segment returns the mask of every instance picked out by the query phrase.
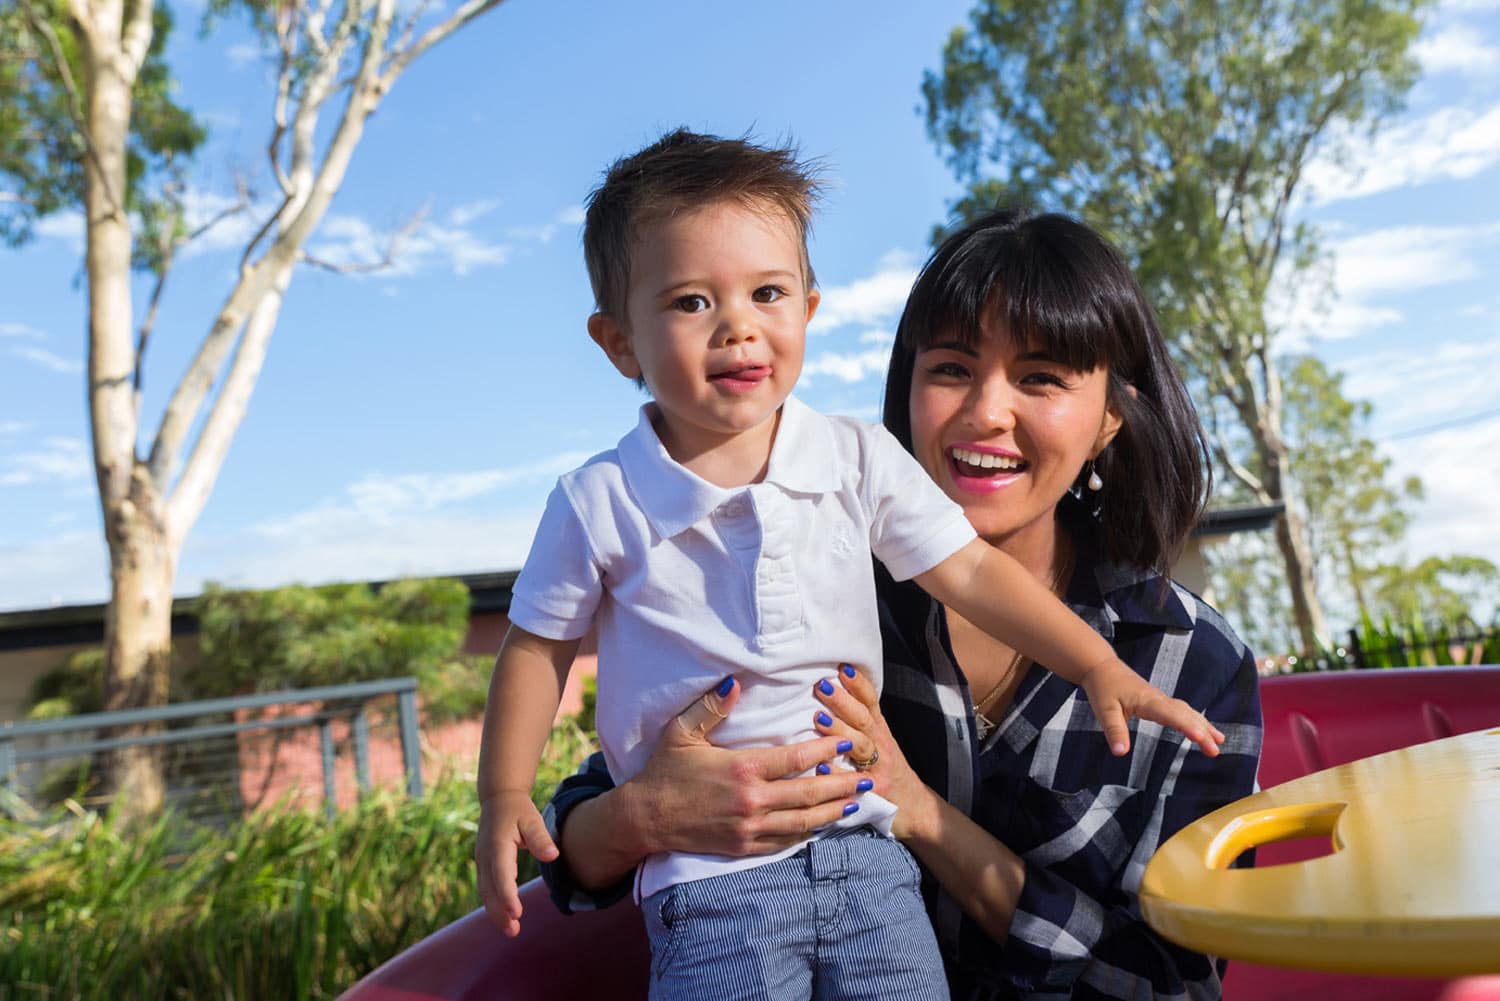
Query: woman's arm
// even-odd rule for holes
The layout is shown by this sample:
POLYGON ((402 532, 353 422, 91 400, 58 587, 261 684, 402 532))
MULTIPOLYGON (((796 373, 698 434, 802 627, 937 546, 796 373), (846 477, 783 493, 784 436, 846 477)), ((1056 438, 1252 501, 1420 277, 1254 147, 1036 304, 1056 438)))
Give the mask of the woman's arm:
POLYGON ((600 907, 619 899, 619 883, 649 854, 666 851, 688 851, 739 856, 769 853, 802 841, 810 832, 838 820, 855 795, 860 775, 842 770, 795 778, 845 751, 843 738, 828 737, 789 745, 733 751, 716 747, 708 740, 713 726, 734 707, 740 688, 734 683, 702 697, 669 725, 641 773, 615 787, 601 764, 591 762, 577 775, 565 780, 547 811, 547 820, 561 851, 560 863, 542 868, 554 898, 566 912, 586 899, 600 907))
MULTIPOLYGON (((1252 792, 1260 745, 1260 716, 1253 659, 1246 652, 1237 667, 1226 668, 1222 661, 1202 667, 1220 678, 1219 690, 1203 689, 1206 714, 1228 737, 1220 758, 1194 752, 1169 733, 1156 740, 1144 788, 1106 787, 1080 791, 1077 817, 1065 821, 1042 842, 1017 844, 1030 862, 921 783, 894 742, 864 677, 843 678, 848 695, 841 690, 821 699, 847 725, 824 729, 856 740, 855 756, 869 757, 863 734, 870 734, 881 758, 871 772, 877 790, 899 806, 894 829, 973 924, 964 924, 957 953, 961 966, 980 967, 1027 990, 1069 996, 1080 979, 1096 988, 1083 996, 1120 997, 1147 995, 1217 996, 1217 976, 1207 958, 1162 941, 1141 919, 1135 895, 1145 863, 1165 839, 1192 820, 1252 792), (1100 824, 1096 808, 1111 811, 1100 824)), ((1077 753, 1065 742, 1063 754, 1077 753)))

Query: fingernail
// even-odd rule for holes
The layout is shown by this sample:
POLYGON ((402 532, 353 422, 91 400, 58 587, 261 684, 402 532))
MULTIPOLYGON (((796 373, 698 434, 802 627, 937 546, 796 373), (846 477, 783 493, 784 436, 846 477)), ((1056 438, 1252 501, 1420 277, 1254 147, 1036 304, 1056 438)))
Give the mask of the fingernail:
POLYGON ((1117 742, 1111 745, 1111 750, 1116 756, 1123 755, 1127 749, 1125 744, 1117 742))
POLYGON ((817 688, 823 695, 830 695, 834 694, 834 687, 827 679, 823 679, 818 682, 817 688))
POLYGON ((819 775, 828 775, 831 771, 830 766, 826 763, 819 763, 816 767, 816 773, 819 775))
POLYGON ((873 780, 866 778, 858 781, 856 788, 858 792, 867 792, 873 788, 873 780))
POLYGON ((847 817, 858 811, 859 807, 858 804, 850 803, 845 806, 842 812, 843 816, 847 817))
POLYGON ((851 751, 853 747, 852 740, 842 740, 837 746, 837 752, 842 754, 851 751))
POLYGON ((716 690, 716 695, 722 698, 726 696, 733 689, 735 682, 733 675, 726 677, 721 681, 716 690))
POLYGON ((816 719, 819 724, 825 727, 831 726, 833 721, 827 713, 821 711, 816 715, 816 719))
POLYGON ((852 665, 846 663, 841 665, 840 669, 845 676, 852 679, 856 676, 856 671, 852 665))

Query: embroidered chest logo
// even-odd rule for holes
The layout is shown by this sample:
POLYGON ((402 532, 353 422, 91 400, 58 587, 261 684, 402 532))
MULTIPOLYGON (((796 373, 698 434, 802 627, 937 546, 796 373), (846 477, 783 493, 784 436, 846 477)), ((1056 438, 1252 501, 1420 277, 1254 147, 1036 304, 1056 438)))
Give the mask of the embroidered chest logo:
POLYGON ((851 532, 847 527, 841 526, 834 529, 830 542, 831 549, 835 555, 841 558, 851 556, 854 552, 854 546, 851 532))

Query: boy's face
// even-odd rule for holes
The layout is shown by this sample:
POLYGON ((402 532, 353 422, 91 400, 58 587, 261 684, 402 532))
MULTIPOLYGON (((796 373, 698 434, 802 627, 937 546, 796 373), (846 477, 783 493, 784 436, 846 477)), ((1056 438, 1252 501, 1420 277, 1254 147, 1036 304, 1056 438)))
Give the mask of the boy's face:
POLYGON ((589 331, 624 376, 644 379, 661 414, 657 430, 669 453, 681 463, 740 436, 764 437, 767 449, 775 427, 775 415, 793 388, 802 368, 806 325, 817 305, 818 292, 806 288, 798 227, 780 210, 722 202, 664 217, 641 226, 631 258, 624 321, 602 313, 590 318, 589 331))

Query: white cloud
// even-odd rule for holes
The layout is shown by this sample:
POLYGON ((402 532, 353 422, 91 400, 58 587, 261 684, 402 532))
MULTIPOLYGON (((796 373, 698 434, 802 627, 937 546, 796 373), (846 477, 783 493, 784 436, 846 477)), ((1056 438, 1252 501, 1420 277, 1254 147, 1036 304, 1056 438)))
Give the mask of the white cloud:
POLYGON ((0 564, 6 568, 6 573, 0 575, 0 609, 31 609, 62 604, 101 602, 107 598, 109 577, 108 555, 100 532, 79 530, 13 546, 0 546, 0 564))
MULTIPOLYGON (((1500 102, 1486 108, 1444 107, 1418 119, 1399 122, 1380 132, 1373 143, 1357 142, 1346 164, 1340 164, 1325 156, 1310 163, 1304 175, 1305 194, 1311 204, 1324 204, 1437 181, 1470 179, 1500 161, 1500 102)), ((1340 145, 1336 136, 1330 146, 1340 145)))
POLYGON ((259 60, 262 54, 260 46, 247 43, 238 43, 231 46, 226 50, 225 54, 232 68, 238 70, 243 68, 259 60))
POLYGON ((452 225, 462 227, 492 212, 503 204, 502 200, 497 198, 480 200, 457 206, 448 213, 448 222, 452 225))
POLYGON ((1426 73, 1454 72, 1470 76, 1489 77, 1500 71, 1500 48, 1487 44, 1477 37, 1473 28, 1465 25, 1451 25, 1429 35, 1425 34, 1414 44, 1413 51, 1426 73))
POLYGON ((801 373, 804 380, 821 376, 828 376, 847 383, 860 382, 872 376, 883 376, 889 364, 890 353, 888 345, 850 353, 828 352, 807 360, 801 373))
MULTIPOLYGON (((1339 367, 1346 373, 1345 389, 1350 397, 1375 402, 1376 435, 1404 434, 1495 408, 1494 386, 1500 385, 1500 354, 1494 350, 1493 339, 1480 332, 1478 339, 1425 345, 1421 351, 1385 351, 1364 355, 1339 367)), ((1444 478, 1469 476, 1468 468, 1431 465, 1424 457, 1421 464, 1429 466, 1426 475, 1444 478)), ((1402 438, 1401 451, 1426 452, 1425 438, 1402 438)), ((1464 466, 1484 465, 1495 450, 1495 441, 1483 452, 1471 457, 1464 466)))
POLYGON ((1425 486, 1425 500, 1417 506, 1406 537, 1407 550, 1414 560, 1430 555, 1468 554, 1481 556, 1500 564, 1500 522, 1494 517, 1494 498, 1500 495, 1500 464, 1490 460, 1500 439, 1500 416, 1464 427, 1450 429, 1400 443, 1402 447, 1392 449, 1394 471, 1398 476, 1419 475, 1425 486))
MULTIPOLYGON (((424 271, 445 267, 461 277, 478 268, 504 265, 512 249, 507 245, 487 242, 461 226, 425 222, 397 242, 393 264, 377 273, 385 277, 408 276, 424 271)), ((319 229, 316 241, 308 247, 311 255, 337 267, 381 262, 390 248, 396 231, 385 231, 356 216, 340 215, 327 218, 319 229)))
POLYGON ((844 285, 823 288, 821 304, 809 328, 810 335, 824 335, 843 326, 854 323, 871 324, 894 320, 900 313, 916 277, 917 269, 910 254, 900 251, 891 251, 882 258, 875 274, 844 285))
POLYGON ((18 434, 29 430, 32 426, 31 422, 12 420, 0 420, 0 435, 5 435, 18 434))
POLYGON ((561 228, 576 228, 584 222, 585 213, 581 206, 571 206, 562 210, 550 222, 534 225, 513 226, 506 230, 506 236, 511 239, 549 243, 561 228))
POLYGON ((35 234, 39 237, 58 239, 67 243, 74 252, 81 254, 84 250, 85 238, 85 222, 83 214, 75 211, 60 211, 44 217, 37 221, 34 228, 35 234))
POLYGON ((584 452, 568 452, 520 467, 445 474, 404 474, 393 476, 367 476, 346 487, 341 496, 292 515, 263 521, 251 527, 251 531, 268 538, 294 538, 343 537, 365 525, 388 526, 401 519, 433 512, 451 505, 456 505, 519 482, 552 478, 578 465, 589 456, 584 452))
POLYGON ((1337 286, 1342 298, 1360 298, 1376 294, 1390 294, 1415 290, 1472 278, 1479 274, 1474 259, 1476 248, 1500 244, 1500 221, 1466 226, 1435 227, 1423 226, 1405 226, 1382 229, 1346 239, 1331 247, 1337 286))
POLYGON ((92 462, 88 445, 81 439, 58 436, 53 436, 42 440, 43 449, 18 453, 7 457, 0 466, 0 486, 23 486, 51 482, 74 482, 86 479, 92 474, 92 462))
POLYGON ((1500 221, 1469 226, 1395 226, 1349 237, 1329 245, 1322 272, 1312 275, 1307 287, 1293 291, 1283 280, 1274 285, 1267 307, 1273 324, 1282 331, 1282 350, 1304 350, 1311 339, 1334 340, 1362 335, 1399 323, 1405 318, 1396 300, 1404 293, 1474 279, 1482 273, 1476 261, 1490 248, 1500 247, 1500 221))
POLYGON ((7 339, 15 339, 39 341, 46 340, 47 335, 41 331, 23 323, 7 322, 0 324, 0 338, 7 339))
POLYGON ((18 345, 11 348, 12 355, 55 372, 72 375, 81 374, 83 367, 81 362, 62 357, 45 349, 28 345, 18 345))

